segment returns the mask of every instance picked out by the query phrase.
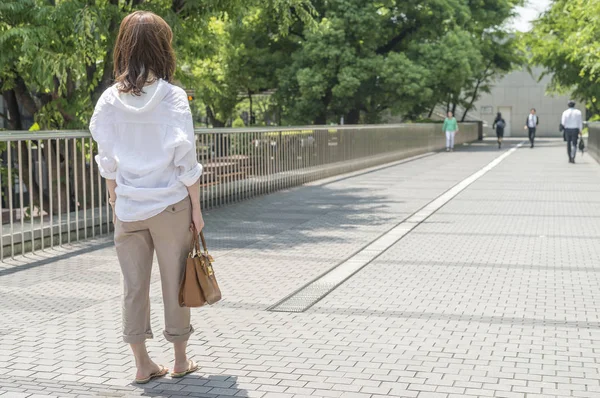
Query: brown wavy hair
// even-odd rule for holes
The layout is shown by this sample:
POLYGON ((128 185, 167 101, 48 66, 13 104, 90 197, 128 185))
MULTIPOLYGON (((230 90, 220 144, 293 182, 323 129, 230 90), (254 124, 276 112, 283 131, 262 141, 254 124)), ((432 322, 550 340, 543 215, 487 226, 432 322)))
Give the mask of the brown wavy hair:
POLYGON ((146 11, 136 11, 126 16, 121 23, 114 50, 114 74, 120 92, 131 93, 138 96, 142 94, 144 86, 154 82, 160 78, 167 81, 171 81, 176 67, 175 55, 172 45, 173 34, 171 29, 164 19, 154 13, 146 11))

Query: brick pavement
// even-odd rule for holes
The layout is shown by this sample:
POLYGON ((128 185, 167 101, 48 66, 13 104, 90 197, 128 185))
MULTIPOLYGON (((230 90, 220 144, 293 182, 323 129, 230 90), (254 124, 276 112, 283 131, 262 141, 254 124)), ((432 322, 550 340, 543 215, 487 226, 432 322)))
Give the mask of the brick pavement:
MULTIPOLYGON (((55 262, 34 256, 0 265, 0 397, 150 396, 163 397, 438 397, 481 396, 517 397, 548 396, 600 396, 597 345, 600 335, 598 279, 600 196, 600 167, 587 155, 574 166, 566 162, 562 141, 541 141, 536 149, 521 148, 469 187, 335 291, 304 313, 272 313, 264 309, 345 259, 426 204, 500 155, 491 143, 474 145, 451 154, 442 153, 352 176, 331 179, 211 211, 206 217, 207 235, 225 297, 218 305, 193 311, 193 321, 197 331, 190 343, 190 353, 202 366, 200 373, 178 381, 167 378, 141 388, 129 385, 134 369, 130 355, 120 338, 120 274, 113 247, 104 239, 78 246, 81 251, 72 257, 66 249, 55 262)), ((156 336, 161 336, 162 312, 158 274, 152 275, 153 328, 156 336)), ((148 343, 152 356, 169 365, 171 347, 160 337, 148 343)))

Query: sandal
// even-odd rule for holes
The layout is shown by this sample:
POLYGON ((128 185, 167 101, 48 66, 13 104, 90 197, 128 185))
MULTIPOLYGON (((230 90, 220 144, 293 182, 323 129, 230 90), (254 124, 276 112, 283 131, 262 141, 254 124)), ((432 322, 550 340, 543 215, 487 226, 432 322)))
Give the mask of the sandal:
POLYGON ((188 369, 182 372, 175 372, 171 373, 171 377, 174 378, 181 378, 185 376, 198 370, 199 366, 192 360, 188 360, 188 369))
POLYGON ((160 378, 166 376, 169 371, 168 369, 161 365, 160 364, 160 369, 156 372, 152 373, 149 377, 142 379, 135 379, 135 383, 138 384, 146 384, 150 382, 152 380, 156 378, 160 378))

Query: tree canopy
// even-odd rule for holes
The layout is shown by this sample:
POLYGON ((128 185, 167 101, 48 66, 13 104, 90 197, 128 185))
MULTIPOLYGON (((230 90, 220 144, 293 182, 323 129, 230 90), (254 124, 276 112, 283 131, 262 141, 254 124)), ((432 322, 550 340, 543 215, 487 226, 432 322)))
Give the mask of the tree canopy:
POLYGON ((471 106, 491 79, 511 69, 517 60, 514 40, 508 37, 501 27, 521 2, 516 0, 474 1, 450 0, 427 0, 416 2, 401 0, 377 1, 350 0, 314 1, 317 12, 317 29, 298 28, 298 48, 292 55, 292 60, 279 73, 278 101, 285 107, 289 118, 296 123, 326 123, 344 115, 346 123, 377 122, 384 112, 415 117, 439 103, 444 103, 454 110, 457 105, 471 106))
POLYGON ((550 9, 535 22, 532 31, 524 36, 524 43, 531 55, 530 65, 541 66, 552 77, 550 89, 555 92, 572 94, 576 98, 586 101, 587 106, 595 114, 600 114, 600 109, 598 105, 598 93, 600 89, 600 45, 598 41, 600 34, 600 22, 597 17, 600 7, 600 0, 555 0, 550 9))
MULTIPOLYGON (((236 18, 248 8, 263 7, 277 17, 282 30, 297 19, 310 24, 312 9, 309 0, 222 0, 209 2, 201 0, 3 0, 0 5, 0 89, 11 115, 18 115, 17 107, 34 116, 45 128, 69 128, 85 126, 100 95, 112 82, 112 49, 121 19, 127 14, 137 9, 150 10, 162 16, 173 27, 179 67, 176 78, 185 84, 195 80, 190 67, 199 59, 216 50, 212 44, 210 26, 214 19, 236 18)), ((10 117, 11 128, 20 129, 22 125, 20 117, 10 117)))
POLYGON ((212 126, 222 126, 237 118, 241 100, 252 106, 255 95, 267 93, 270 106, 277 109, 282 124, 336 123, 343 117, 346 123, 378 122, 385 113, 416 118, 440 103, 453 109, 460 105, 468 110, 493 79, 510 70, 519 60, 514 40, 502 28, 522 0, 319 0, 222 0, 209 2, 202 0, 3 0, 0 5, 0 90, 8 108, 10 129, 25 128, 19 114, 31 115, 43 128, 81 128, 86 126, 96 100, 112 82, 112 49, 120 21, 127 13, 137 9, 151 10, 162 16, 173 27, 178 61, 177 81, 195 92, 195 108, 212 126))

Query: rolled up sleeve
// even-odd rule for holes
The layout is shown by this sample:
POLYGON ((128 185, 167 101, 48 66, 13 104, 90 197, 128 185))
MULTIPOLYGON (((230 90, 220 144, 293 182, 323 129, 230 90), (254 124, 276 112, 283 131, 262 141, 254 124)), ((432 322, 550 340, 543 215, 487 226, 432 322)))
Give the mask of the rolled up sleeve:
POLYGON ((114 132, 115 126, 111 124, 102 123, 98 121, 101 115, 99 112, 95 112, 95 113, 90 124, 90 131, 94 140, 97 142, 98 148, 98 153, 94 158, 97 164, 101 176, 106 179, 115 180, 116 178, 118 166, 118 159, 114 152, 114 132))
POLYGON ((111 180, 115 180, 116 178, 118 163, 114 156, 112 156, 106 151, 99 147, 99 153, 95 157, 96 162, 98 166, 99 172, 103 178, 111 180))
POLYGON ((180 138, 177 146, 175 149, 175 158, 174 160, 175 166, 179 168, 179 173, 178 178, 185 186, 190 186, 197 182, 202 174, 203 170, 202 165, 197 161, 195 136, 192 117, 191 114, 186 115, 186 121, 184 130, 179 132, 180 138))

